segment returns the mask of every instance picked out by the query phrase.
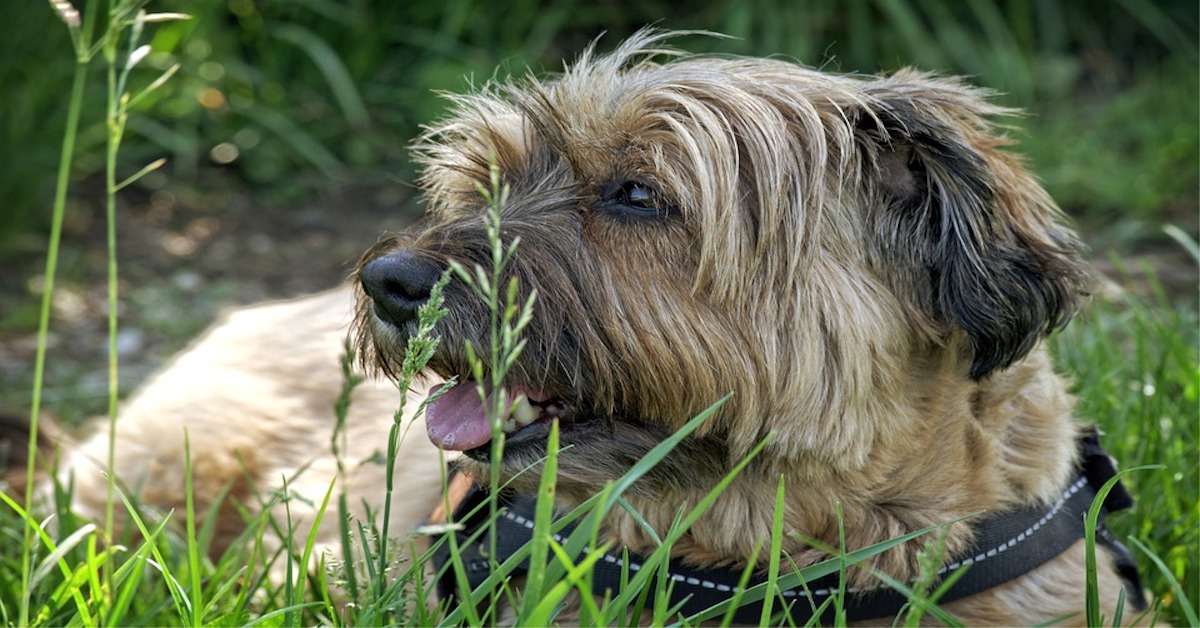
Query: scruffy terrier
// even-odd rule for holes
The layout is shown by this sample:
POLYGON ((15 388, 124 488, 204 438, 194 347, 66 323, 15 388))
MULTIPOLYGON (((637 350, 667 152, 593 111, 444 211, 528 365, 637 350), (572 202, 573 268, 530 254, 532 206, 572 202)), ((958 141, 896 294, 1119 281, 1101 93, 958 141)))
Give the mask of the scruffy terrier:
MULTIPOLYGON (((551 423, 559 424, 558 497, 567 508, 596 493, 693 417, 728 395, 714 415, 624 495, 646 524, 661 534, 765 438, 769 443, 674 548, 681 568, 741 570, 771 532, 778 483, 785 482, 784 551, 801 567, 827 557, 804 539, 839 546, 839 524, 850 550, 944 523, 946 568, 969 564, 977 577, 1004 570, 996 557, 1040 542, 1042 530, 1079 517, 1073 505, 1100 455, 1080 445, 1084 431, 1040 341, 1074 315, 1090 278, 1077 241, 1053 202, 1007 146, 992 119, 1010 113, 958 80, 904 70, 887 77, 833 76, 779 60, 684 56, 663 45, 669 33, 646 30, 606 57, 587 52, 558 78, 497 85, 457 99, 454 113, 428 131, 417 147, 429 216, 417 229, 382 240, 365 255, 357 272, 355 332, 367 364, 385 373, 397 373, 421 305, 448 264, 491 266, 480 187, 495 164, 510 192, 502 217, 502 238, 522 241, 505 272, 539 297, 504 392, 521 403, 508 427, 501 471, 517 491, 532 492, 543 456, 551 423), (982 520, 1031 511, 1035 515, 1021 531, 985 541, 982 520)), ((168 504, 180 493, 181 423, 189 426, 197 489, 211 505, 225 485, 238 498, 249 477, 267 487, 305 467, 289 488, 320 497, 338 472, 327 447, 340 374, 336 364, 352 295, 347 290, 239 312, 202 340, 134 398, 118 425, 118 475, 142 487, 142 502, 168 504)), ((428 441, 410 434, 401 447, 394 534, 424 518, 439 500, 439 449, 459 453, 468 475, 486 477, 492 430, 475 387, 465 345, 489 347, 487 307, 459 281, 449 283, 430 379, 458 379, 427 410, 428 441)), ((1027 625, 1060 619, 1083 622, 1085 555, 1081 533, 1042 559, 942 606, 965 624, 1027 625)), ((384 445, 398 393, 379 382, 358 390, 349 422, 349 457, 367 458, 384 445)), ((656 541, 632 515, 617 509, 604 524, 604 539, 636 555, 653 552, 656 541)), ((1108 618, 1128 584, 1118 571, 1120 546, 1110 542, 1100 549, 1100 598, 1108 618)), ((350 504, 379 502, 384 475, 379 465, 349 465, 350 504)), ((881 554, 870 566, 906 583, 918 577, 918 543, 881 554)), ((852 592, 880 584, 866 569, 851 572, 852 592)), ((236 512, 226 508, 218 532, 237 534, 236 512)), ((101 437, 85 447, 95 459, 107 444, 101 437)), ((67 467, 81 474, 83 454, 67 467)), ((1129 607, 1142 601, 1129 587, 1129 607)))

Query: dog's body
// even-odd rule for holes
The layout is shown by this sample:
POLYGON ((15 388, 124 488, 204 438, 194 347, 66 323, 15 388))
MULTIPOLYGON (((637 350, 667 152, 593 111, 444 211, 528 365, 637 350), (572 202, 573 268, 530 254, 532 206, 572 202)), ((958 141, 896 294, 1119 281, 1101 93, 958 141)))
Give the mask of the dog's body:
MULTIPOLYGON (((353 389, 344 428, 334 444, 336 417, 334 406, 345 383, 339 362, 346 350, 346 335, 353 307, 351 290, 339 289, 299 299, 248 307, 230 313, 136 392, 123 406, 116 426, 115 475, 139 505, 182 518, 185 512, 185 447, 190 451, 195 512, 205 514, 217 505, 211 554, 216 558, 246 531, 246 521, 263 508, 270 508, 277 523, 292 522, 295 539, 306 539, 327 492, 346 491, 351 514, 360 522, 369 522, 365 509, 382 509, 387 436, 401 397, 392 383, 368 379, 353 389), (345 471, 339 475, 336 445, 345 471)), ((404 536, 439 502, 442 468, 439 451, 419 432, 403 439, 395 472, 405 483, 394 499, 391 535, 404 536)), ((104 468, 109 449, 108 422, 100 418, 91 426, 96 432, 77 446, 65 447, 58 474, 64 484, 73 483, 73 508, 79 514, 103 521, 108 490, 104 468)), ((340 554, 335 500, 316 538, 317 558, 340 554)), ((279 536, 269 532, 264 536, 267 559, 278 549, 279 536)), ((286 561, 274 561, 276 576, 283 575, 286 561)))
MULTIPOLYGON (((715 416, 626 495, 645 521, 661 533, 685 504, 693 504, 764 437, 772 441, 675 548, 682 560, 700 566, 742 566, 771 530, 776 485, 785 481, 785 550, 800 567, 826 557, 801 538, 838 545, 838 504, 851 550, 975 513, 1051 504, 1071 477, 1079 428, 1065 382, 1055 372, 1039 340, 1071 317, 1088 278, 1075 239, 1040 186, 1008 152, 987 117, 1005 113, 959 82, 905 71, 888 78, 834 77, 778 61, 691 57, 660 65, 651 61, 663 36, 646 31, 608 57, 586 56, 557 81, 500 87, 462 100, 450 120, 433 128, 420 147, 430 219, 410 234, 385 240, 363 257, 356 328, 368 363, 395 374, 432 282, 449 263, 490 264, 479 193, 494 161, 512 191, 503 215, 503 239, 522 241, 507 273, 538 295, 524 353, 511 370, 507 389, 530 400, 541 418, 512 432, 502 468, 508 475, 540 459, 551 418, 563 429, 557 494, 569 506, 593 494, 690 418, 732 391, 715 416)), ((290 487, 318 504, 338 471, 328 450, 341 374, 337 364, 351 295, 342 291, 234 314, 131 400, 117 427, 117 475, 139 489, 143 503, 178 506, 182 483, 182 426, 188 426, 198 495, 208 500, 226 486, 245 499, 242 467, 265 486, 313 461, 290 487)), ((945 606, 967 624, 1032 624, 1083 611, 1083 542, 1019 579, 945 606)), ((352 405, 348 429, 351 504, 383 497, 383 468, 363 460, 384 446, 398 395, 385 384, 370 384, 352 405)), ((486 348, 487 314, 465 287, 451 283, 431 369, 440 377, 471 377, 464 343, 486 348)), ((418 433, 405 438, 393 535, 420 521, 438 501, 439 451, 418 433)), ((431 406, 428 430, 436 444, 482 461, 488 448, 477 397, 462 387, 431 406)), ((649 552, 655 543, 631 517, 618 511, 606 524, 606 538, 635 552, 649 552)), ((82 460, 105 458, 103 435, 70 459, 82 501, 95 511, 100 492, 82 460)), ((904 581, 917 576, 917 545, 909 544, 881 556, 873 565, 904 581)), ((1123 583, 1106 558, 1099 571, 1103 607, 1110 617, 1123 583)), ((971 545, 970 522, 947 526, 948 556, 971 545)), ((238 524, 230 517, 219 538, 235 536, 238 524)), ((538 479, 529 473, 515 483, 528 491, 538 479)))

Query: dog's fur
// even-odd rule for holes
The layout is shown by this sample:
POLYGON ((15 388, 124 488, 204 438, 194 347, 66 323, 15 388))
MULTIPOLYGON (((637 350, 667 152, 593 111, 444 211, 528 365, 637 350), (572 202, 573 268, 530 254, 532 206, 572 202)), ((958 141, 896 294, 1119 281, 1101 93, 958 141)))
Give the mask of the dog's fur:
MULTIPOLYGON (((715 416, 627 494, 629 502, 660 532, 764 437, 772 441, 675 549, 680 557, 699 566, 742 565, 771 528, 776 484, 786 481, 786 550, 800 566, 824 557, 799 540, 803 535, 837 545, 839 502, 850 549, 978 512, 1046 504, 1059 495, 1073 468, 1078 425, 1066 383, 1055 372, 1039 341, 1071 318, 1089 281, 1080 246, 1046 193, 1011 152, 992 119, 1008 113, 962 82, 906 70, 884 78, 828 75, 776 60, 684 56, 662 64, 664 34, 645 30, 607 57, 586 53, 558 79, 499 85, 456 99, 456 110, 418 144, 429 218, 414 231, 383 240, 363 257, 362 274, 376 261, 401 254, 431 277, 450 262, 490 265, 480 194, 493 161, 512 190, 503 214, 504 240, 522 239, 507 272, 539 297, 509 386, 564 406, 558 492, 568 505, 591 495, 686 421, 732 391, 715 416)), ((147 504, 178 507, 182 489, 182 426, 188 429, 198 496, 207 504, 226 487, 239 500, 304 468, 288 487, 317 504, 337 472, 329 450, 349 289, 289 302, 234 313, 130 401, 117 426, 117 473, 147 504)), ((1083 611, 1083 543, 1020 579, 946 606, 966 624, 1032 624, 1083 611)), ((348 423, 350 504, 382 498, 383 467, 363 460, 384 447, 398 396, 387 384, 360 387, 348 423)), ((461 283, 450 283, 433 371, 440 377, 469 377, 465 346, 487 347, 488 313, 461 283)), ((393 535, 420 520, 438 500, 439 452, 420 434, 404 439, 393 535)), ((382 305, 357 288, 357 332, 367 363, 394 374, 412 325, 376 315, 382 305)), ((65 473, 74 473, 79 503, 98 513, 103 491, 90 460, 104 460, 108 440, 101 434, 70 455, 65 473)), ((631 517, 618 512, 606 523, 608 539, 645 553, 654 543, 631 517)), ((916 576, 915 545, 883 555, 874 565, 902 580, 916 576)), ((539 460, 545 443, 514 446, 503 458, 507 475, 539 460)), ((1106 559, 1100 569, 1101 598, 1110 617, 1122 584, 1106 559)), ((241 519, 228 507, 217 514, 221 546, 237 534, 241 519)), ((948 551, 968 546, 969 524, 948 526, 948 551)), ((337 529, 327 524, 321 538, 332 547, 337 529)))
MULTIPOLYGON (((246 529, 246 520, 266 507, 280 526, 292 522, 295 539, 306 539, 328 490, 346 491, 351 514, 359 522, 368 523, 367 506, 377 513, 382 507, 388 429, 400 404, 400 393, 392 383, 368 379, 353 389, 344 430, 335 435, 335 405, 345 382, 339 363, 346 350, 346 336, 353 308, 351 290, 341 289, 294 300, 260 305, 231 312, 145 384, 123 406, 116 424, 114 472, 124 490, 143 507, 173 514, 178 521, 185 515, 185 446, 190 453, 195 512, 214 515, 211 555, 218 558, 246 529), (345 470, 339 474, 336 446, 345 470)), ((439 500, 442 474, 438 450, 419 432, 402 440, 395 471, 404 484, 393 509, 392 536, 406 536, 439 500)), ((96 420, 92 427, 96 432, 77 445, 63 447, 59 478, 73 489, 73 509, 81 515, 103 520, 108 491, 104 468, 110 442, 108 420, 96 420)), ((341 554, 335 503, 316 537, 317 559, 341 554)), ((279 537, 268 530, 263 537, 266 561, 279 549, 279 537)), ((279 583, 286 572, 286 560, 275 560, 271 570, 279 583)), ((116 515, 123 518, 126 510, 118 505, 116 515)), ((403 424, 411 425, 411 412, 403 424)))

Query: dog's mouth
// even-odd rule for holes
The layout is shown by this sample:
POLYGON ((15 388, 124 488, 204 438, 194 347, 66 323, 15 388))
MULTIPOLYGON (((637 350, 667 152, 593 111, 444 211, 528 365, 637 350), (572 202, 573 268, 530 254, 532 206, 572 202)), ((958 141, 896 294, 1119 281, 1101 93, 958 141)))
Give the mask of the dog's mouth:
MULTIPOLYGON (((465 452, 473 458, 486 457, 493 437, 493 427, 487 409, 494 407, 496 391, 486 391, 486 399, 476 382, 468 381, 447 386, 451 388, 436 391, 439 395, 426 410, 426 425, 429 439, 441 449, 465 452)), ((573 423, 576 415, 572 406, 562 399, 527 387, 517 386, 508 390, 507 397, 501 405, 503 409, 513 408, 500 427, 505 434, 506 447, 545 441, 555 420, 560 421, 560 430, 573 423)))

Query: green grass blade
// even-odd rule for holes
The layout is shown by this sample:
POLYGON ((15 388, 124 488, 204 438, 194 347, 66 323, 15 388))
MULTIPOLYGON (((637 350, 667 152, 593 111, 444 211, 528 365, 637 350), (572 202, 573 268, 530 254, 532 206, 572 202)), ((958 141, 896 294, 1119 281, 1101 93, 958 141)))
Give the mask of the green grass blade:
POLYGON ((301 595, 308 590, 307 581, 317 536, 322 522, 327 511, 335 489, 337 485, 337 478, 333 478, 330 482, 322 501, 313 516, 313 520, 304 544, 298 566, 297 583, 296 589, 301 595))
POLYGON ((168 569, 168 564, 157 543, 158 536, 169 520, 173 511, 166 516, 152 535, 148 529, 143 519, 124 491, 118 490, 117 495, 120 499, 127 513, 144 540, 143 545, 149 547, 153 560, 147 561, 150 566, 161 573, 172 599, 173 607, 180 622, 186 625, 191 614, 192 603, 187 591, 168 569))
MULTIPOLYGON (((970 568, 969 564, 955 571, 947 576, 942 582, 937 591, 930 595, 925 596, 885 573, 876 570, 872 570, 873 575, 890 587, 907 597, 911 605, 921 612, 913 613, 909 616, 915 620, 919 620, 921 614, 927 613, 936 617, 941 624, 954 627, 963 626, 960 622, 946 611, 940 608, 936 602, 951 586, 964 576, 970 568)), ((920 625, 920 621, 910 622, 906 617, 906 625, 920 625)))
POLYGON ((761 548, 761 544, 758 544, 747 560, 747 565, 743 568, 739 581, 720 624, 721 628, 727 628, 732 625, 735 618, 736 611, 742 604, 742 598, 749 582, 755 571, 757 563, 757 558, 761 548))
MULTIPOLYGON (((42 300, 39 317, 29 429, 25 499, 25 511, 32 509, 38 448, 38 424, 41 413, 41 395, 44 383, 45 359, 48 346, 51 307, 54 290, 67 194, 86 82, 88 62, 81 51, 85 48, 97 13, 97 1, 90 0, 84 14, 85 26, 81 32, 84 41, 76 40, 77 62, 68 103, 67 119, 63 136, 51 221, 51 232, 48 240, 46 265, 43 277, 42 300)), ((29 582, 32 566, 31 549, 34 532, 28 525, 24 529, 21 582, 29 582)), ((28 625, 31 588, 26 588, 18 606, 17 625, 28 625)))
MULTIPOLYGON (((144 541, 118 568, 114 576, 114 581, 118 588, 111 615, 114 620, 119 621, 126 616, 137 594, 145 572, 145 567, 149 558, 151 542, 156 542, 157 537, 148 541, 144 541)), ((161 531, 162 525, 155 532, 155 536, 161 531)), ((230 583, 236 582, 230 579, 230 583)))
POLYGON ((769 625, 774 598, 782 592, 777 586, 777 581, 782 551, 783 523, 785 488, 785 477, 781 474, 779 478, 772 525, 770 553, 768 559, 767 588, 772 591, 764 598, 760 618, 760 625, 769 625))
MULTIPOLYGON (((537 600, 536 606, 528 616, 529 623, 524 625, 537 626, 548 626, 552 624, 557 608, 573 589, 581 589, 582 584, 608 549, 606 545, 589 554, 577 565, 572 564, 570 557, 559 544, 551 542, 549 546, 554 552, 561 563, 569 566, 565 578, 555 584, 540 598, 525 598, 528 600, 537 600)), ((582 594, 586 596, 590 595, 590 591, 584 590, 582 594)))
POLYGON ((1098 580, 1098 573, 1095 542, 1096 529, 1099 523, 1099 517, 1108 494, 1121 478, 1135 471, 1157 469, 1162 469, 1163 465, 1147 465, 1121 471, 1111 478, 1099 489, 1085 518, 1086 564, 1086 581, 1085 585, 1086 599, 1086 614, 1088 626, 1099 626, 1104 623, 1100 606, 1098 580))
MULTIPOLYGON (((901 536, 822 561, 794 572, 780 576, 776 586, 782 590, 800 587, 806 582, 818 579, 850 566, 854 565, 909 541, 958 522, 977 516, 973 514, 936 525, 923 528, 901 536)), ((687 618, 689 623, 696 623, 709 620, 724 613, 728 608, 730 601, 724 601, 687 618)), ((762 600, 770 591, 764 582, 744 590, 742 599, 744 604, 762 600)))
POLYGON ((274 36, 297 46, 315 63, 327 82, 349 124, 356 128, 366 128, 369 124, 369 116, 363 100, 356 87, 356 83, 334 48, 311 30, 295 23, 278 23, 269 31, 274 36))
POLYGON ((30 587, 34 588, 56 565, 63 561, 64 556, 86 538, 95 532, 97 526, 93 523, 88 523, 70 534, 48 554, 34 571, 30 581, 30 587))
POLYGON ((1128 541, 1151 561, 1171 587, 1175 603, 1179 604, 1179 609, 1186 621, 1186 625, 1193 626, 1200 626, 1200 616, 1180 583, 1171 570, 1162 559, 1144 543, 1135 537, 1129 537, 1128 541))
POLYGON ((136 173, 125 179, 121 182, 117 184, 115 190, 118 191, 137 181, 146 175, 161 168, 168 161, 164 158, 160 158, 145 166, 136 173))
POLYGON ((1126 596, 1126 590, 1123 588, 1118 591, 1117 600, 1114 611, 1114 616, 1111 625, 1114 628, 1118 628, 1124 625, 1123 621, 1126 596))
POLYGON ((187 547, 188 570, 191 581, 191 610, 190 625, 197 626, 203 625, 203 615, 204 601, 200 565, 200 548, 197 542, 193 478, 189 434, 185 426, 183 433, 184 444, 185 512, 185 528, 187 547))
MULTIPOLYGON (((552 540, 550 530, 554 510, 557 473, 557 459, 559 447, 559 422, 553 421, 548 439, 546 459, 544 463, 537 498, 530 555, 530 568, 526 578, 525 594, 528 599, 538 600, 543 598, 543 585, 545 581, 547 557, 552 540)), ((546 625, 545 620, 525 616, 519 611, 516 624, 521 625, 546 625)))
MULTIPOLYGON (((624 606, 628 605, 631 597, 646 586, 660 564, 664 564, 670 561, 670 549, 711 506, 733 481, 767 445, 770 437, 762 441, 723 477, 688 514, 677 521, 668 531, 661 546, 649 556, 645 558, 642 568, 629 584, 628 591, 623 591, 614 599, 614 603, 624 606)), ((659 585, 664 584, 660 579, 659 585)))
POLYGON ((1162 231, 1167 235, 1174 240, 1187 252, 1194 262, 1200 265, 1200 244, 1182 229, 1174 225, 1163 225, 1162 231))
POLYGON ((617 499, 634 483, 660 462, 688 436, 711 417, 731 397, 727 395, 710 406, 693 418, 673 434, 654 447, 627 471, 614 485, 613 489, 601 507, 604 514, 611 510, 617 499))

